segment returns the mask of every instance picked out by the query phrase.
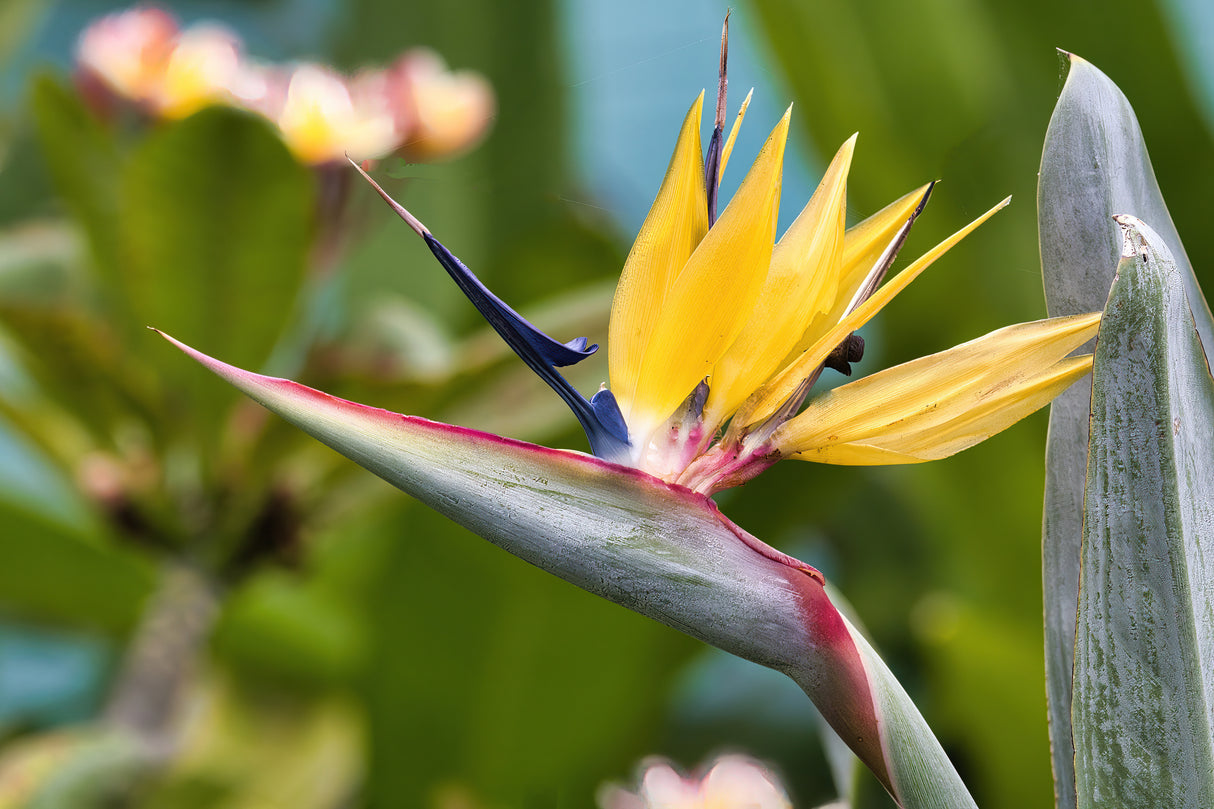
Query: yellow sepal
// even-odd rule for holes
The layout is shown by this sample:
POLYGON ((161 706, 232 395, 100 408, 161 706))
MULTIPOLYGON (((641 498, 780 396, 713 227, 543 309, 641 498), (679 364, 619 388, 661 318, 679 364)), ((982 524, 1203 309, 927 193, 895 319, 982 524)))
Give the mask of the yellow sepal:
POLYGON ((824 333, 803 353, 747 401, 735 419, 735 425, 740 419, 743 427, 760 422, 776 411, 800 385, 848 335, 865 324, 937 259, 967 235, 1010 202, 1010 196, 937 245, 881 287, 866 301, 824 333))
POLYGON ((893 367, 835 389, 813 400, 800 414, 777 429, 771 441, 784 456, 820 462, 863 465, 918 462, 942 458, 973 445, 1002 430, 1041 407, 1090 369, 1091 355, 1063 358, 1096 334, 1101 316, 1096 313, 1012 325, 948 350, 893 367))
POLYGON ((630 409, 623 412, 635 439, 642 441, 681 404, 735 340, 751 313, 770 266, 780 193, 782 163, 791 112, 791 107, 774 129, 738 191, 686 263, 664 301, 648 340, 630 409))
POLYGON ((686 115, 665 177, 626 261, 614 296, 609 324, 608 353, 611 387, 627 422, 635 398, 642 360, 668 293, 685 264, 708 230, 704 169, 700 133, 703 91, 686 115))
POLYGON ((748 93, 740 107, 728 136, 722 150, 718 175, 718 181, 724 174, 725 168, 728 163, 731 154, 742 123, 752 98, 754 90, 752 88, 748 93))
POLYGON ((845 231, 842 254, 836 274, 820 293, 821 304, 797 344, 780 365, 783 367, 793 362, 846 314, 846 308, 888 245, 919 204, 928 188, 925 184, 845 231))
POLYGON ((833 301, 822 301, 822 290, 836 286, 840 260, 844 242, 846 183, 856 141, 855 134, 840 147, 813 196, 774 249, 769 270, 755 306, 744 328, 713 369, 704 420, 707 430, 714 430, 760 385, 782 367, 782 361, 803 334, 808 320, 828 307, 833 301))

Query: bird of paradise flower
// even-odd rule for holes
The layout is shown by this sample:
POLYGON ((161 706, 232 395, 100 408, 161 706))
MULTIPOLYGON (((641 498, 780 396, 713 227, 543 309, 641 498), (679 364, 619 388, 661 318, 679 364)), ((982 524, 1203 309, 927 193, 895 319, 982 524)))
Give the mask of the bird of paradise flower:
POLYGON ((821 573, 750 535, 721 514, 708 495, 751 479, 783 457, 846 464, 912 463, 942 458, 982 441, 1039 408, 1090 370, 1091 355, 1067 356, 1097 333, 1100 312, 1010 326, 935 355, 880 371, 805 401, 825 368, 849 374, 864 352, 857 331, 934 261, 1002 207, 1006 199, 882 284, 933 186, 913 191, 852 228, 845 228, 845 190, 856 138, 844 142, 807 205, 778 242, 774 238, 790 112, 779 121, 732 200, 717 219, 717 190, 746 106, 725 139, 725 47, 714 124, 706 158, 700 140, 702 94, 687 113, 666 175, 626 262, 612 307, 609 329, 609 385, 587 400, 556 370, 587 358, 597 349, 582 338, 563 343, 545 335, 497 297, 417 219, 364 174, 378 192, 424 241, 458 286, 518 355, 568 404, 587 434, 593 455, 557 450, 355 404, 290 382, 236 369, 171 339, 185 352, 271 410, 479 535, 562 578, 729 651, 784 672, 800 684, 832 726, 903 806, 973 806, 972 799, 916 708, 865 639, 837 609, 821 573))

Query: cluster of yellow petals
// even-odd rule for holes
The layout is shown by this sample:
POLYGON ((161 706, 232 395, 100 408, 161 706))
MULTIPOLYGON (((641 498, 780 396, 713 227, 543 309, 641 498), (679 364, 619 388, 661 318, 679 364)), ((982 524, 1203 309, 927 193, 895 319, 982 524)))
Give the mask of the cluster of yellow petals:
POLYGON ((469 71, 451 72, 437 55, 421 48, 404 54, 386 69, 368 69, 350 78, 320 64, 273 65, 247 58, 237 35, 218 25, 203 24, 181 29, 171 15, 157 7, 136 8, 97 19, 80 35, 76 58, 87 87, 91 82, 161 118, 183 118, 210 104, 230 105, 261 114, 275 124, 288 147, 302 163, 321 165, 343 160, 347 154, 359 161, 396 153, 409 160, 428 160, 446 157, 470 148, 485 134, 496 110, 493 92, 483 77, 469 71))
POLYGON ((740 187, 716 223, 709 228, 700 133, 702 94, 685 118, 667 173, 625 265, 612 307, 608 345, 610 384, 629 429, 635 464, 674 481, 688 457, 672 466, 660 454, 662 430, 674 429, 683 404, 702 381, 709 387, 701 418, 700 453, 729 424, 723 442, 734 449, 845 464, 904 463, 944 457, 987 438, 1040 407, 1089 370, 1091 356, 1066 357, 1096 334, 1100 313, 1012 326, 947 351, 866 377, 817 398, 798 414, 781 411, 840 343, 872 317, 936 259, 1003 206, 1004 201, 923 255, 865 299, 858 293, 924 197, 927 186, 910 193, 854 227, 846 229, 846 182, 856 143, 855 135, 839 148, 815 193, 778 243, 773 244, 781 189, 781 167, 790 113, 777 124, 740 187))

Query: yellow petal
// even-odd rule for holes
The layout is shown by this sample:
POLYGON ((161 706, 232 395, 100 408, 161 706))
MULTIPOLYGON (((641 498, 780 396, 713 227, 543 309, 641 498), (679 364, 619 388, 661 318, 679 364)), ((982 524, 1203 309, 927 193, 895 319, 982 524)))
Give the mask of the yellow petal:
POLYGON ((1091 356, 1062 359, 1097 333, 1100 312, 1013 325, 948 350, 891 368, 835 389, 812 401, 801 414, 778 428, 772 442, 786 456, 831 463, 856 464, 908 463, 942 458, 980 442, 1041 407, 1090 369, 1091 356))
POLYGON ((838 151, 813 196, 774 249, 770 268, 750 318, 735 341, 713 368, 709 397, 705 407, 705 430, 713 430, 757 388, 782 366, 785 357, 803 334, 807 321, 822 310, 821 293, 824 288, 835 283, 844 242, 846 181, 857 139, 854 134, 838 151))
POLYGON ((720 166, 718 174, 718 181, 723 175, 742 123, 753 95, 753 87, 748 93, 739 109, 733 125, 723 148, 720 162, 720 166))
POLYGON ((854 292, 898 231, 920 203, 929 186, 925 184, 888 205, 880 211, 847 230, 845 236, 841 279, 843 288, 850 289, 849 295, 842 296, 850 298, 850 292, 854 292))
POLYGON ((929 185, 924 185, 894 202, 846 231, 844 238, 842 255, 836 276, 828 281, 821 291, 818 312, 809 322, 800 340, 781 364, 781 368, 793 362, 846 314, 846 308, 887 247, 921 201, 929 185))
POLYGON ((625 263, 612 305, 608 343, 610 386, 627 421, 635 395, 645 349, 670 288, 708 229, 706 194, 700 132, 702 92, 685 117, 669 166, 658 193, 625 263))
POLYGON ((771 134, 737 193, 686 263, 667 296, 646 348, 630 415, 624 415, 639 440, 668 418, 704 378, 738 335, 750 315, 770 266, 779 199, 783 155, 791 111, 791 107, 771 134))
POLYGON ((809 348, 754 395, 735 418, 735 422, 740 420, 744 426, 760 422, 776 411, 798 387, 802 381, 809 377, 843 339, 869 321, 892 299, 937 259, 968 234, 1009 203, 1009 197, 937 245, 880 288, 866 301, 819 337, 809 348))

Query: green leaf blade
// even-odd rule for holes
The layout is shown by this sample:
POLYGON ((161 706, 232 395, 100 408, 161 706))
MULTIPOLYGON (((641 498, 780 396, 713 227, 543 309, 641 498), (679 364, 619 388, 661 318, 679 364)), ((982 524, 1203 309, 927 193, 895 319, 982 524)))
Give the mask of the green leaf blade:
POLYGON ((67 208, 86 234, 91 256, 102 279, 108 283, 116 279, 123 260, 119 223, 121 218, 116 199, 124 162, 113 134, 92 116, 75 93, 50 76, 41 76, 32 84, 31 104, 43 157, 55 188, 67 208))
POLYGON ((284 320, 299 293, 305 275, 314 226, 314 181, 307 169, 295 161, 266 122, 242 112, 218 107, 207 109, 150 135, 131 156, 122 190, 126 242, 130 245, 130 260, 124 264, 122 290, 131 302, 140 346, 147 343, 143 326, 156 325, 217 347, 243 365, 257 365, 265 361, 284 328, 284 320))
POLYGON ((151 382, 164 397, 159 411, 167 416, 167 430, 184 432, 206 446, 216 441, 235 394, 204 384, 148 342, 146 326, 165 328, 217 347, 246 366, 263 366, 284 332, 306 277, 315 224, 315 181, 309 170, 294 160, 268 122, 237 110, 215 107, 163 126, 143 140, 129 157, 120 191, 123 237, 127 258, 121 266, 119 288, 131 315, 123 322, 123 342, 138 365, 155 375, 151 382))
POLYGON ((1156 806, 1200 809, 1214 804, 1214 556, 1207 551, 1214 541, 1214 455, 1209 430, 1214 421, 1214 385, 1177 268, 1163 239, 1132 216, 1117 217, 1125 232, 1124 248, 1098 340, 1094 368, 1091 439, 1082 553, 1072 709, 1078 806, 1156 806))
MULTIPOLYGON (((1159 189, 1137 120, 1127 99, 1109 78, 1083 59, 1063 53, 1068 75, 1045 137, 1038 191, 1038 220, 1042 270, 1049 315, 1058 316, 1099 310, 1104 306, 1119 257, 1121 237, 1111 216, 1127 212, 1154 224, 1176 260, 1204 345, 1214 345, 1214 324, 1159 189)), ((1080 546, 1088 445, 1089 389, 1075 385, 1054 401, 1050 415, 1043 524, 1043 573, 1048 711, 1057 807, 1067 809, 1076 805, 1070 715, 1080 546)))

